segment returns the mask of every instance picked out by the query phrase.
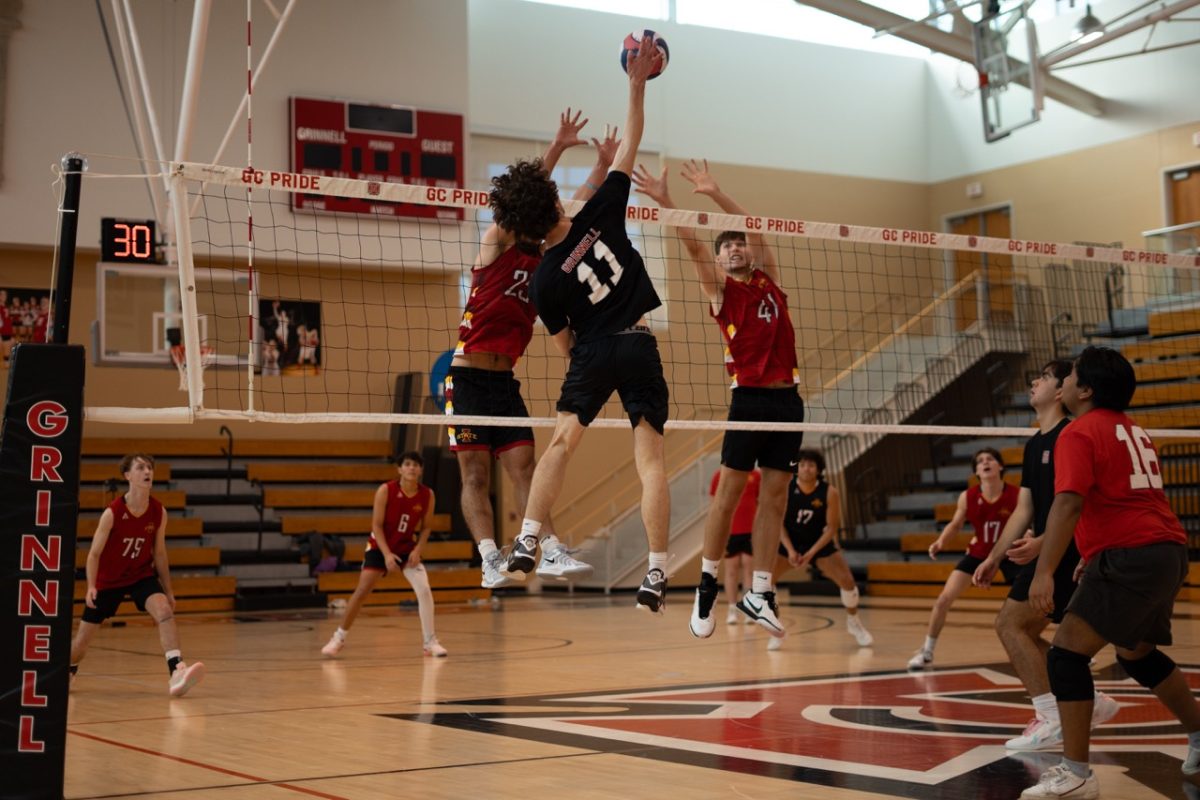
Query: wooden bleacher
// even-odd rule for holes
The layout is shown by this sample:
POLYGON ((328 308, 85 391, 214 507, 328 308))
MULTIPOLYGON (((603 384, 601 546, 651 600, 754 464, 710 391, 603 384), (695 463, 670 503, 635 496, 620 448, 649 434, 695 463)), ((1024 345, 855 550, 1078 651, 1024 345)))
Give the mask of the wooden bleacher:
MULTIPOLYGON (((94 510, 103 511, 117 495, 99 489, 81 489, 79 494, 80 510, 94 510)), ((168 509, 183 509, 186 505, 186 495, 184 491, 170 490, 153 490, 153 496, 168 509)))
MULTIPOLYGON (((173 546, 168 548, 168 560, 172 568, 207 567, 216 567, 220 565, 220 548, 216 547, 186 546, 173 546)), ((85 569, 88 553, 88 548, 77 548, 76 553, 76 569, 85 569)))
POLYGON ((325 464, 303 463, 259 463, 247 465, 247 479, 269 483, 306 482, 352 482, 367 481, 379 483, 396 478, 396 467, 385 464, 325 464))
MULTIPOLYGON (((96 463, 86 462, 81 464, 80 483, 102 483, 109 480, 115 480, 124 483, 124 478, 119 469, 120 465, 115 461, 111 463, 96 463)), ((171 466, 168 462, 156 462, 154 468, 155 483, 169 481, 171 477, 171 466)))
MULTIPOLYGON (((176 515, 168 515, 167 529, 166 534, 168 539, 181 538, 196 538, 203 534, 203 521, 197 517, 184 517, 176 515)), ((99 515, 94 516, 81 516, 77 521, 77 539, 91 539, 94 535, 99 519, 99 515)))
MULTIPOLYGON (((938 537, 939 533, 929 532, 916 532, 902 535, 900 541, 900 549, 906 560, 916 553, 927 557, 928 549, 938 537)), ((941 552, 948 553, 965 553, 970 542, 973 537, 973 533, 960 533, 950 538, 941 552)))
MULTIPOLYGON (((868 575, 867 594, 874 596, 909 597, 938 597, 955 564, 951 562, 917 561, 913 562, 876 562, 868 565, 868 575)), ((1001 573, 997 572, 995 584, 987 589, 971 586, 961 596, 968 598, 1003 598, 1007 596, 1008 588, 1001 573)))
MULTIPOLYGON (((476 568, 431 568, 426 570, 436 602, 463 602, 491 598, 492 591, 480 587, 480 571, 476 568)), ((377 583, 374 591, 366 600, 366 605, 387 605, 403 602, 416 602, 410 585, 400 572, 393 572, 386 575, 377 583)), ((359 571, 323 572, 318 576, 318 589, 328 595, 329 599, 349 599, 359 581, 359 571)))
POLYGON ((285 489, 267 488, 265 492, 265 506, 274 508, 369 508, 373 506, 376 487, 370 488, 347 488, 325 489, 319 488, 285 489))
MULTIPOLYGON (((355 534, 368 535, 371 531, 371 512, 343 515, 297 514, 288 514, 281 517, 282 533, 296 535, 314 532, 326 534, 355 534)), ((432 531, 436 533, 445 533, 451 530, 451 519, 449 514, 433 514, 432 531)))

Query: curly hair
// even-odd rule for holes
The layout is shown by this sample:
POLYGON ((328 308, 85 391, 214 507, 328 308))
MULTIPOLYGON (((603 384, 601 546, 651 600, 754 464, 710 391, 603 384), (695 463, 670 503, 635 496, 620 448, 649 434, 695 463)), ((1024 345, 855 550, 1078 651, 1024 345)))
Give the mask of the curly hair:
POLYGON ((545 170, 542 159, 519 160, 508 168, 503 174, 493 177, 489 200, 495 223, 514 234, 518 241, 531 242, 541 242, 559 220, 558 195, 557 186, 545 170))

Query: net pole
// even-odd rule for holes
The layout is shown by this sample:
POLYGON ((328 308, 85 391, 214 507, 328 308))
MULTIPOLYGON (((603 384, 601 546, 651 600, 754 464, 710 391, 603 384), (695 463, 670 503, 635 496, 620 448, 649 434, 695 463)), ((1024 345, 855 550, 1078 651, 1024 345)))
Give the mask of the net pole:
MULTIPOLYGON (((254 251, 252 182, 246 182, 247 224, 247 263, 248 281, 247 304, 248 308, 247 339, 247 411, 253 414, 255 401, 255 365, 259 356, 255 348, 255 327, 256 323, 254 251)), ((247 18, 246 31, 246 76, 247 86, 245 99, 246 111, 247 153, 247 168, 253 171, 252 144, 252 97, 254 78, 252 55, 252 0, 247 0, 246 7, 247 18)))
POLYGON ((187 378, 188 404, 190 413, 194 414, 203 408, 203 393, 202 370, 198 324, 198 311, 190 223, 187 212, 188 207, 186 185, 186 180, 178 169, 172 169, 170 177, 171 210, 175 221, 176 245, 180 286, 180 293, 187 378))
POLYGON ((78 153, 67 153, 62 160, 65 185, 62 203, 59 209, 59 237, 54 294, 52 334, 47 339, 54 344, 64 344, 68 342, 70 315, 82 177, 85 162, 78 153))

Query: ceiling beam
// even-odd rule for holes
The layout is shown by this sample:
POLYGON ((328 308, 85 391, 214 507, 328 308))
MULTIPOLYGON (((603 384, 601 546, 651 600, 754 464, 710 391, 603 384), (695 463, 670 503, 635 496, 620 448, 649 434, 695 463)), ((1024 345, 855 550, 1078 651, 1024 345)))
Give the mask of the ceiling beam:
MULTIPOLYGON (((975 65, 974 45, 971 39, 946 32, 928 25, 906 25, 911 19, 857 0, 796 0, 796 2, 854 21, 877 30, 896 29, 893 35, 935 51, 975 65)), ((1075 109, 1095 117, 1104 116, 1106 103, 1104 98, 1055 76, 1047 75, 1042 79, 1046 96, 1075 109)))
POLYGON ((1200 0, 1180 0, 1170 5, 1164 6, 1148 14, 1107 31, 1100 37, 1094 40, 1071 45, 1048 54, 1040 60, 1043 68, 1048 69, 1054 65, 1152 24, 1172 17, 1200 4, 1200 0))

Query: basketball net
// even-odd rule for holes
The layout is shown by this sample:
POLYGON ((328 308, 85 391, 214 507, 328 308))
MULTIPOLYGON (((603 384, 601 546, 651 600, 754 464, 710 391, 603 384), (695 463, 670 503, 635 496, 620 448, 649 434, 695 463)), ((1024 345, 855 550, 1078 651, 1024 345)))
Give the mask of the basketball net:
MULTIPOLYGON (((170 349, 171 358, 179 372, 180 378, 179 391, 187 391, 187 374, 185 345, 172 345, 170 349)), ((200 346, 201 359, 200 363, 201 375, 201 388, 203 388, 203 370, 215 362, 215 349, 203 343, 200 346)))

